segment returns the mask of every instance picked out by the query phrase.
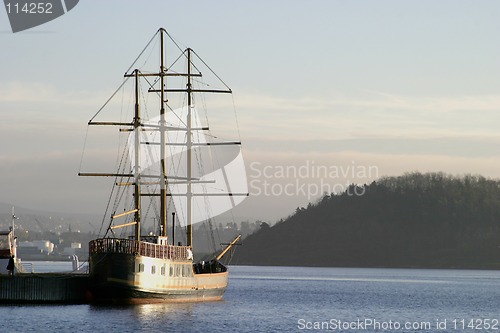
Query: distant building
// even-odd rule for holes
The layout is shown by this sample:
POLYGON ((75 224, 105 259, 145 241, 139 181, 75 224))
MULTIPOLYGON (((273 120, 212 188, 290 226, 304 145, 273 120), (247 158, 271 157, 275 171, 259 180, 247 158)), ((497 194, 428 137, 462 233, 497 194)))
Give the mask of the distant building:
POLYGON ((63 254, 66 255, 80 255, 82 251, 82 247, 81 243, 77 242, 73 242, 72 244, 71 242, 71 247, 65 247, 63 250, 63 254))
MULTIPOLYGON (((51 242, 47 240, 36 240, 31 242, 27 241, 19 242, 18 247, 21 253, 40 254, 49 255, 53 253, 54 249, 54 244, 51 242)), ((21 254, 18 255, 21 256, 21 254)))
POLYGON ((34 242, 33 240, 33 245, 39 248, 43 253, 48 255, 53 253, 54 249, 54 244, 51 242, 47 240, 35 240, 34 242))

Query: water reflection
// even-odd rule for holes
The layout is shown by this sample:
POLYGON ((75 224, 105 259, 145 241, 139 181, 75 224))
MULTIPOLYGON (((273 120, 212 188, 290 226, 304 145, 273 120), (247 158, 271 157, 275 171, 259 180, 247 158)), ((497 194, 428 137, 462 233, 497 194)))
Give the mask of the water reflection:
POLYGON ((157 304, 118 305, 90 305, 90 310, 94 315, 91 317, 107 320, 109 325, 115 325, 126 328, 126 330, 131 332, 144 330, 145 331, 171 331, 181 323, 184 325, 195 322, 199 314, 199 309, 194 308, 198 305, 194 303, 159 303, 157 304))
POLYGON ((90 311, 101 312, 128 312, 138 319, 143 320, 151 320, 158 316, 173 315, 179 315, 190 316, 193 312, 193 308, 197 303, 189 303, 164 303, 146 304, 124 305, 106 305, 100 304, 90 305, 90 311))
POLYGON ((133 310, 134 315, 138 320, 145 321, 152 321, 162 319, 166 316, 177 319, 181 316, 184 317, 189 318, 193 316, 193 307, 196 305, 192 303, 160 303, 156 304, 149 304, 135 305, 133 310))

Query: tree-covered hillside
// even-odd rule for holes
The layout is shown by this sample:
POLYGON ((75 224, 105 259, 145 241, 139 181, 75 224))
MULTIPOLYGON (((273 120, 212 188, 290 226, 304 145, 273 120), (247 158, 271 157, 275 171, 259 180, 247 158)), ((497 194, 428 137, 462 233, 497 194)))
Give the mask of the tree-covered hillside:
POLYGON ((327 195, 317 202, 305 208, 298 208, 294 214, 272 227, 263 227, 256 233, 248 237, 237 251, 232 263, 260 265, 385 267, 478 268, 500 268, 500 182, 479 176, 454 177, 441 173, 412 173, 397 177, 387 177, 361 187, 352 186, 340 195, 327 195))

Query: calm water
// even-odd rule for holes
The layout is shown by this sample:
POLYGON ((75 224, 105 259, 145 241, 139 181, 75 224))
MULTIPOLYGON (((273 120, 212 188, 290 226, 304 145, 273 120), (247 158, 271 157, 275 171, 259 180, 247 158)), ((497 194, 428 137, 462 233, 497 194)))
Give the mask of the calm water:
POLYGON ((222 332, 306 332, 317 331, 352 332, 500 332, 500 280, 500 271, 451 270, 370 269, 266 267, 231 266, 230 284, 223 301, 211 303, 109 307, 83 305, 61 306, 0 306, 0 332, 222 332))

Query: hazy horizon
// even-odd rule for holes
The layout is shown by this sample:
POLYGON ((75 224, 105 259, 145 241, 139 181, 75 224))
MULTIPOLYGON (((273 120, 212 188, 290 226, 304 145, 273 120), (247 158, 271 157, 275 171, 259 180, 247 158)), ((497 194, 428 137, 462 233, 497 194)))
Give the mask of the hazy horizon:
MULTIPOLYGON (((383 176, 394 176, 413 171, 458 174, 476 174, 500 179, 500 67, 500 46, 495 40, 499 27, 500 1, 317 1, 192 2, 188 5, 176 2, 153 0, 142 3, 115 0, 103 3, 83 2, 60 18, 25 32, 11 33, 5 10, 0 10, 0 27, 2 75, 0 79, 0 184, 0 202, 55 212, 102 214, 109 195, 109 181, 78 177, 88 121, 120 84, 125 71, 159 27, 163 27, 179 41, 195 50, 232 89, 251 196, 232 212, 235 217, 274 222, 330 191, 340 191, 349 183, 368 183, 383 176)), ((102 149, 84 163, 99 165, 107 153, 102 149)))

